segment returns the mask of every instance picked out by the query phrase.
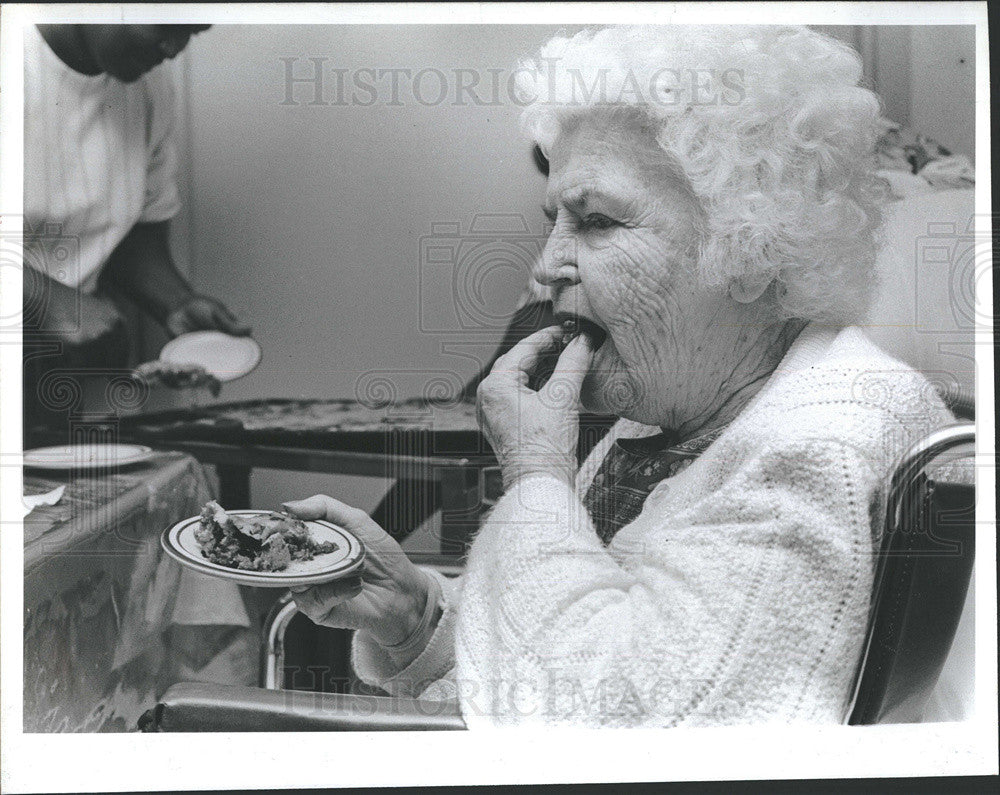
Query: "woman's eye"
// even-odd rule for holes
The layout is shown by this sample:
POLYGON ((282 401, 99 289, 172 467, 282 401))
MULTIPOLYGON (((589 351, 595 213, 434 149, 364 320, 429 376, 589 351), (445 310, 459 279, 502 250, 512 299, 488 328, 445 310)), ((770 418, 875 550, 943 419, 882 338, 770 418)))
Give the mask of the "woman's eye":
POLYGON ((600 213, 591 213, 584 217, 581 224, 584 228, 596 230, 604 230, 619 225, 619 222, 600 213))

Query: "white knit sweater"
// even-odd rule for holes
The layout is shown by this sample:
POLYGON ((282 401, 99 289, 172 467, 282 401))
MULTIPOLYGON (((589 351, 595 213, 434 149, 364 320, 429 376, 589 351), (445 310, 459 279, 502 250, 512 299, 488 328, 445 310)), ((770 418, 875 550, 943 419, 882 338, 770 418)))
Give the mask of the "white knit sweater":
POLYGON ((575 492, 553 477, 533 476, 521 480, 498 502, 472 545, 465 575, 455 582, 439 577, 444 614, 423 653, 401 672, 394 669, 381 649, 363 636, 355 640, 354 665, 361 678, 396 694, 459 699, 468 727, 537 723, 657 727, 800 721, 842 723, 865 631, 873 579, 877 494, 890 467, 907 446, 952 418, 927 381, 914 370, 882 353, 857 329, 806 327, 767 383, 723 434, 693 464, 653 489, 640 516, 602 547, 580 499, 614 439, 648 435, 658 430, 622 419, 582 466, 575 492))

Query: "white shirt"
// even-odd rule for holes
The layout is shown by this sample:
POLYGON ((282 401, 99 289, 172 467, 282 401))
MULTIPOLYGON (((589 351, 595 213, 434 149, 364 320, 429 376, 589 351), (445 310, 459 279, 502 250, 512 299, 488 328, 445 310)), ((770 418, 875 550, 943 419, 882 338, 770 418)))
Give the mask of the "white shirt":
POLYGON ((110 254, 137 222, 157 222, 169 219, 180 209, 176 180, 177 160, 173 142, 173 92, 170 73, 161 65, 129 85, 107 75, 87 76, 70 69, 56 56, 33 25, 25 28, 25 103, 24 178, 25 262, 62 283, 91 293, 110 254))

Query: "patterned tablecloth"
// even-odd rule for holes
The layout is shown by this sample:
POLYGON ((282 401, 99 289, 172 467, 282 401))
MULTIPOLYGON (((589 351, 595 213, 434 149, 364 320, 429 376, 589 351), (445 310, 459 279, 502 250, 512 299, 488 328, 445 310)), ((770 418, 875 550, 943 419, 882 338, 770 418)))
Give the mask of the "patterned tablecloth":
POLYGON ((253 685, 257 679, 259 622, 277 592, 240 588, 227 581, 199 576, 177 565, 163 553, 158 539, 163 529, 197 512, 213 491, 202 467, 188 455, 160 452, 149 462, 119 469, 60 473, 25 470, 24 494, 40 494, 66 483, 67 489, 57 505, 37 507, 24 520, 25 547, 24 618, 24 728, 25 732, 133 731, 138 717, 168 686, 181 680, 253 685))

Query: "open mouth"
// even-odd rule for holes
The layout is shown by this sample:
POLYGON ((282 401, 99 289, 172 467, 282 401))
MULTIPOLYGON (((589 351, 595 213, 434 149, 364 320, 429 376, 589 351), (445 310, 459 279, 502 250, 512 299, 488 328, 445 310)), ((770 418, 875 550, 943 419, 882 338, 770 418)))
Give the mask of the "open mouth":
POLYGON ((590 338, 592 350, 597 351, 606 340, 607 332, 594 321, 580 315, 564 312, 556 313, 555 319, 560 323, 563 333, 562 344, 564 348, 572 339, 581 334, 585 334, 590 338))

